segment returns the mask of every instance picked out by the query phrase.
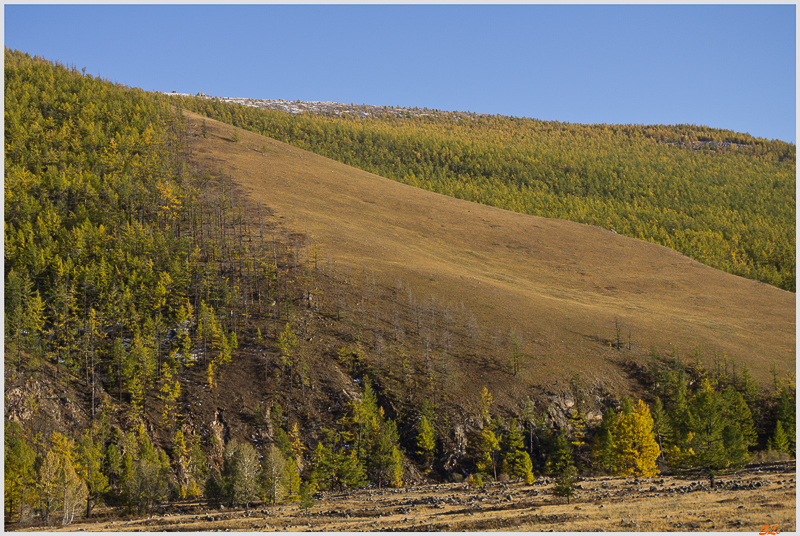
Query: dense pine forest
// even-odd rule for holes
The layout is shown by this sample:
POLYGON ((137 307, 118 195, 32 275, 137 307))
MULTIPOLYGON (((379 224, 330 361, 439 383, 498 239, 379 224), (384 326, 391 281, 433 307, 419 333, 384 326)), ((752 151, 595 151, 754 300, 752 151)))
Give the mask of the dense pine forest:
MULTIPOLYGON (((325 266, 312 239, 269 220, 268 207, 246 210, 225 170, 200 170, 191 164, 192 139, 180 107, 194 108, 342 158, 375 171, 439 191, 527 212, 580 219, 672 245, 729 270, 794 290, 794 146, 715 131, 705 133, 743 146, 696 149, 681 145, 700 132, 692 127, 584 127, 495 117, 377 120, 290 117, 195 99, 181 99, 125 87, 37 57, 5 49, 5 353, 5 526, 68 524, 101 508, 141 515, 168 501, 201 501, 210 507, 295 502, 310 505, 316 491, 367 486, 396 487, 421 479, 483 482, 575 473, 650 476, 660 470, 713 475, 740 468, 752 460, 795 456, 795 378, 776 375, 770 389, 759 388, 744 365, 720 356, 710 368, 699 359, 651 352, 650 365, 638 372, 642 400, 619 399, 601 408, 579 374, 569 381, 572 409, 565 415, 530 399, 515 413, 498 408, 489 389, 476 387, 472 401, 448 399, 448 368, 465 355, 492 354, 492 345, 468 312, 408 292, 409 303, 389 322, 358 305, 379 300, 381 292, 367 274, 344 274, 325 266), (471 426, 454 436, 454 415, 467 414, 471 426), (312 343, 327 335, 336 352, 328 355, 312 343), (255 407, 244 407, 243 392, 254 390, 255 407), (600 409, 602 420, 587 420, 587 412, 600 409)), ((512 332, 493 351, 504 356, 501 372, 513 379, 519 362, 519 334, 512 332)))
POLYGON ((705 264, 741 276, 756 279, 787 290, 795 291, 795 196, 796 146, 785 142, 760 139, 730 131, 690 125, 585 125, 430 110, 400 113, 391 108, 369 107, 366 113, 291 114, 226 103, 218 99, 182 98, 182 106, 207 116, 281 140, 375 174, 457 198, 478 202, 517 212, 601 226, 629 236, 671 247, 705 264))

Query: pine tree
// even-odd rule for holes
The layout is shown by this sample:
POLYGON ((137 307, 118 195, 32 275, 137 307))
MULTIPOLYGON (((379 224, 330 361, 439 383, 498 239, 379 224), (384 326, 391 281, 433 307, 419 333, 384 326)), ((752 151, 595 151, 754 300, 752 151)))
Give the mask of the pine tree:
POLYGON ((615 446, 613 429, 617 416, 612 409, 608 409, 604 414, 599 428, 592 442, 592 459, 595 469, 609 473, 615 473, 614 458, 614 452, 615 446))
POLYGON ((178 416, 178 401, 180 397, 181 387, 178 375, 176 368, 172 367, 167 364, 162 369, 160 393, 163 404, 163 409, 160 423, 164 426, 174 427, 178 416))
POLYGON ((532 463, 528 454, 524 448, 524 441, 521 429, 519 429, 516 419, 512 419, 508 429, 504 435, 501 443, 502 461, 502 471, 513 478, 523 478, 528 483, 532 483, 534 479, 532 472, 532 463))
POLYGON ((488 389, 485 385, 481 394, 480 406, 480 412, 484 423, 488 424, 491 420, 490 408, 493 402, 492 396, 488 390, 488 389))
POLYGON ((494 475, 494 479, 497 479, 496 465, 495 458, 496 454, 500 449, 500 444, 493 431, 486 425, 481 433, 479 440, 479 452, 476 467, 479 473, 484 474, 490 473, 494 475))
POLYGON ((656 462, 660 452, 653 433, 653 421, 647 404, 639 400, 631 413, 622 412, 616 419, 612 431, 614 442, 612 464, 616 473, 626 476, 650 477, 659 473, 656 462))
POLYGON ((260 477, 264 500, 268 501, 274 505, 282 501, 286 490, 286 461, 280 450, 276 446, 272 445, 262 459, 260 477))
POLYGON ((285 483, 285 492, 284 499, 288 502, 296 502, 300 500, 301 484, 302 484, 299 467, 294 459, 287 460, 285 467, 285 475, 284 479, 285 483))
POLYGON ((774 451, 788 453, 790 452, 789 438, 785 432, 783 426, 782 421, 777 421, 774 434, 768 439, 767 448, 774 451))
POLYGON ((323 441, 319 441, 313 452, 311 464, 311 479, 318 489, 323 490, 330 489, 335 477, 335 467, 334 454, 330 448, 325 445, 323 441))
POLYGON ((296 358, 295 354, 299 344, 298 340, 296 335, 287 322, 284 331, 280 333, 278 340, 278 347, 281 353, 281 360, 292 384, 292 371, 296 358))
POLYGON ((577 469, 571 465, 564 469, 553 488, 553 494, 558 497, 566 497, 569 505, 571 499, 574 495, 574 484, 577 479, 577 469))
POLYGON ((781 422, 789 443, 788 450, 784 451, 794 456, 796 452, 796 395, 793 385, 781 386, 778 392, 775 411, 776 421, 781 422))
POLYGON ((423 457, 427 466, 429 466, 433 459, 435 447, 436 445, 434 432, 428 421, 427 417, 423 415, 420 418, 417 424, 417 442, 418 454, 423 457))
POLYGON ((571 444, 563 431, 554 437, 548 450, 547 459, 545 465, 545 471, 549 474, 560 474, 573 464, 573 456, 571 444))
POLYGON ((709 476, 710 482, 713 488, 715 475, 724 471, 736 470, 747 464, 750 458, 747 449, 747 442, 737 422, 728 422, 728 417, 725 399, 711 387, 709 380, 705 378, 697 392, 691 400, 687 412, 690 418, 688 425, 689 430, 683 441, 672 445, 667 453, 667 462, 674 470, 699 469, 709 476))
POLYGON ((5 519, 9 521, 21 521, 33 505, 36 481, 34 467, 36 456, 34 450, 30 447, 23 434, 21 426, 16 422, 8 422, 5 427, 4 460, 5 519))
POLYGON ((291 455, 298 468, 302 470, 303 464, 302 462, 305 449, 300 432, 298 428, 298 424, 295 422, 289 433, 289 438, 291 451, 291 455))
POLYGON ((85 431, 78 444, 77 452, 78 466, 78 474, 83 479, 87 486, 88 495, 86 503, 86 518, 90 517, 92 508, 94 504, 105 492, 109 490, 109 483, 108 478, 103 469, 104 461, 104 446, 102 442, 95 439, 94 429, 85 431))
POLYGON ((747 448, 757 444, 758 437, 751 411, 747 404, 743 395, 735 390, 731 385, 723 393, 724 412, 726 421, 740 432, 747 448))
POLYGON ((308 516, 310 510, 316 503, 313 497, 314 489, 313 484, 303 483, 300 489, 300 507, 306 514, 308 516))
POLYGON ((672 431, 670 427, 669 417, 660 398, 656 397, 651 413, 653 418, 653 428, 656 440, 657 443, 661 452, 659 457, 663 461, 665 460, 664 445, 668 438, 672 437, 672 431))

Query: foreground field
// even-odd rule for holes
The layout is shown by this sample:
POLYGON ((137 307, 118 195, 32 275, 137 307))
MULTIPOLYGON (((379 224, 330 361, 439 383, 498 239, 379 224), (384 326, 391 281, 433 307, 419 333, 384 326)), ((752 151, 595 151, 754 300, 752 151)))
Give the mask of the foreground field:
POLYGON ((694 478, 666 477, 631 479, 604 477, 583 479, 576 486, 576 494, 570 503, 552 495, 552 479, 540 478, 532 485, 521 483, 492 483, 481 489, 461 484, 444 484, 402 489, 366 490, 324 494, 307 513, 297 505, 275 506, 257 505, 249 509, 210 510, 196 503, 175 505, 150 518, 126 520, 103 520, 77 524, 54 530, 85 531, 271 531, 277 532, 390 531, 617 531, 680 531, 763 532, 765 526, 785 532, 796 531, 796 475, 794 462, 752 468, 718 479, 716 489, 710 489, 707 481, 694 478))

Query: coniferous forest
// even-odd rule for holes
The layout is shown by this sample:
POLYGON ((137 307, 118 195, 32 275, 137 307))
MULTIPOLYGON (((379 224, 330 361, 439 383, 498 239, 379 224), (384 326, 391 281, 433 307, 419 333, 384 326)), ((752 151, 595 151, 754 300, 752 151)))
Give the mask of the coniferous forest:
MULTIPOLYGON (((769 389, 755 383, 744 364, 722 357, 707 367, 701 360, 651 351, 649 365, 640 371, 641 396, 605 408, 601 421, 586 419, 593 396, 579 374, 568 383, 574 406, 566 416, 530 399, 515 413, 498 407, 486 386, 460 407, 448 395, 446 366, 468 352, 491 353, 468 311, 449 309, 422 296, 410 301, 407 326, 396 313, 393 336, 378 336, 378 322, 349 304, 377 298, 374 283, 353 290, 353 279, 323 267, 314 244, 269 221, 267 207, 247 210, 225 170, 204 170, 191 165, 192 139, 182 109, 193 109, 395 179, 446 194, 522 212, 581 221, 669 245, 710 265, 794 291, 795 146, 697 127, 582 126, 498 117, 337 118, 287 115, 232 106, 210 100, 177 98, 122 86, 28 54, 5 49, 5 333, 5 524, 68 524, 100 507, 141 515, 168 501, 199 500, 211 506, 311 502, 314 492, 367 486, 398 487, 413 479, 464 479, 477 487, 490 480, 576 473, 647 476, 666 471, 716 475, 742 467, 753 460, 795 457, 795 382, 776 373, 769 389), (221 435, 239 394, 238 377, 264 402, 238 411, 242 427, 221 435), (335 356, 314 351, 311 311, 335 334, 335 356), (453 415, 474 414, 462 454, 454 458, 453 415), (324 391, 337 373, 357 387, 354 395, 324 391), (57 422, 45 413, 55 406, 74 420, 57 422), (739 145, 693 147, 692 141, 724 141, 739 145), (449 356, 433 365, 427 350, 449 356), (328 289, 329 300, 313 299, 318 288, 328 289)), ((502 346, 519 367, 518 333, 502 346)))

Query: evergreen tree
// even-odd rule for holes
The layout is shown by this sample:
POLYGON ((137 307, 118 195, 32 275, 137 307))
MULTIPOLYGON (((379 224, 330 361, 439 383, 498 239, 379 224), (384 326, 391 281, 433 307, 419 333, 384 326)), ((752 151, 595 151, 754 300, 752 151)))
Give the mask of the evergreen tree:
POLYGON ((649 477, 658 474, 656 462, 660 452, 653 433, 653 420, 650 414, 649 407, 640 399, 636 405, 630 413, 623 412, 617 416, 612 429, 614 447, 612 464, 616 473, 626 476, 649 477))
POLYGON ((224 464, 216 492, 219 496, 228 506, 243 505, 247 507, 258 495, 258 486, 257 479, 259 464, 255 451, 249 443, 238 441, 234 439, 227 443, 224 454, 224 464))
POLYGON ((776 404, 776 422, 780 422, 788 440, 788 450, 783 450, 795 457, 796 449, 796 397, 794 387, 782 386, 778 392, 776 404))
POLYGON ((493 431, 486 425, 480 434, 479 443, 479 452, 476 467, 479 473, 483 475, 492 474, 495 480, 497 479, 496 462, 496 454, 500 449, 500 444, 493 431))
POLYGON ((739 431, 746 447, 751 447, 757 445, 758 437, 751 411, 747 404, 743 395, 730 386, 723 392, 724 417, 730 427, 739 431))
POLYGON ((713 487, 715 475, 723 471, 735 470, 747 464, 749 460, 746 441, 741 430, 736 423, 729 423, 726 419, 726 407, 724 398, 714 390, 706 377, 689 404, 690 408, 688 412, 691 418, 688 432, 683 443, 673 444, 667 454, 667 462, 675 470, 698 468, 708 475, 713 487))
POLYGON ((7 521, 19 521, 26 517, 34 503, 34 492, 36 483, 35 472, 35 466, 36 456, 34 450, 30 447, 23 434, 21 426, 16 422, 6 423, 5 430, 4 459, 4 479, 5 517, 7 521))
POLYGON ((789 439, 784 430, 782 421, 777 421, 777 422, 773 436, 769 438, 767 445, 767 449, 779 452, 790 453, 790 448, 789 439))
POLYGON ((574 495, 574 485, 577 479, 577 469, 571 465, 564 469, 556 481, 556 483, 553 488, 553 494, 558 497, 566 497, 569 505, 571 499, 574 495))
POLYGON ((609 409, 604 414, 599 428, 592 442, 592 457, 594 469, 609 473, 615 473, 614 456, 615 446, 613 428, 617 417, 613 410, 609 409))
POLYGON ((545 464, 545 472, 549 474, 560 474, 573 464, 573 455, 571 445, 565 433, 562 430, 558 435, 554 436, 552 443, 548 449, 547 460, 545 464))
POLYGON ((94 504, 105 492, 109 490, 109 483, 108 478, 104 471, 104 447, 103 443, 95 438, 94 430, 89 429, 85 431, 79 442, 77 447, 78 473, 87 485, 88 496, 86 502, 86 517, 89 518, 94 504))
POLYGON ((262 459, 260 478, 264 500, 268 501, 273 504, 281 502, 286 492, 286 461, 282 452, 274 445, 269 447, 262 459))
POLYGON ((659 447, 660 453, 659 457, 662 462, 665 458, 664 451, 664 445, 668 438, 672 437, 672 431, 670 427, 669 417, 660 398, 656 397, 652 410, 653 425, 653 429, 656 441, 659 447))
POLYGON ((302 483, 298 466, 294 458, 287 461, 285 468, 285 492, 284 499, 288 502, 296 502, 300 500, 301 485, 302 483))
POLYGON ((523 478, 528 483, 532 483, 534 479, 532 472, 532 463, 528 454, 524 448, 524 440, 522 435, 522 431, 518 427, 516 419, 512 419, 507 431, 503 436, 503 440, 501 444, 502 460, 502 471, 513 478, 523 478))
POLYGON ((433 460, 435 447, 436 447, 434 430, 429 423, 426 416, 422 414, 417 424, 417 442, 418 454, 424 459, 426 466, 429 466, 433 460))

